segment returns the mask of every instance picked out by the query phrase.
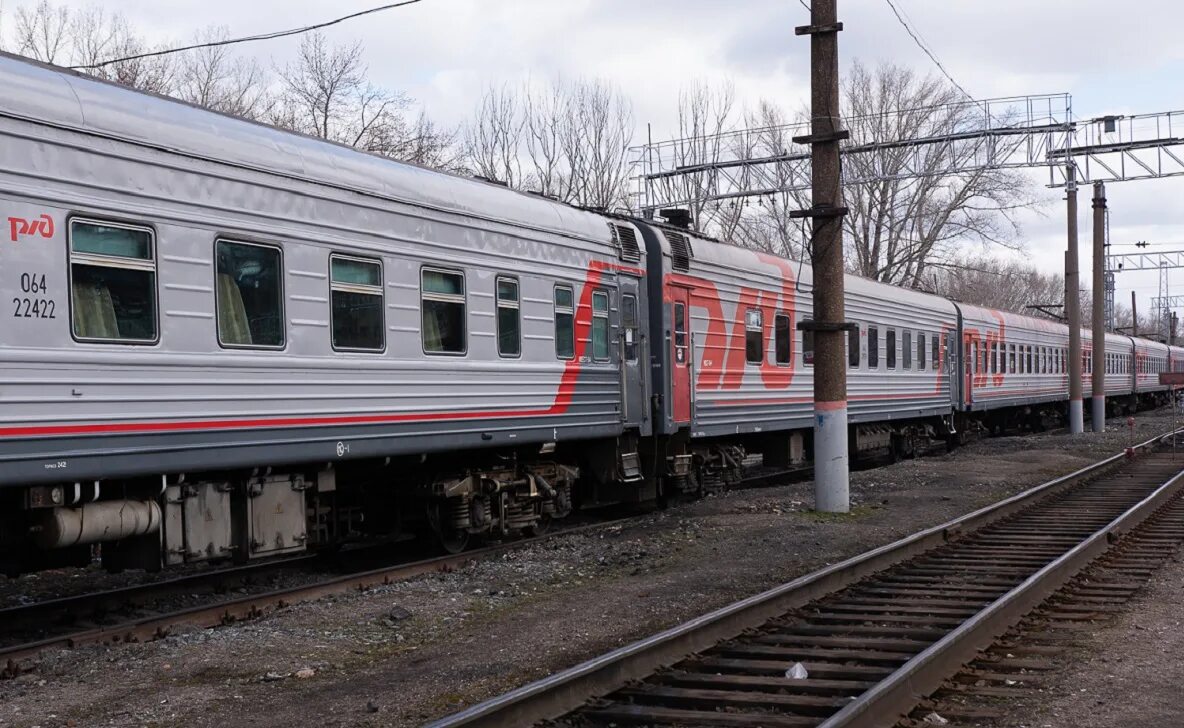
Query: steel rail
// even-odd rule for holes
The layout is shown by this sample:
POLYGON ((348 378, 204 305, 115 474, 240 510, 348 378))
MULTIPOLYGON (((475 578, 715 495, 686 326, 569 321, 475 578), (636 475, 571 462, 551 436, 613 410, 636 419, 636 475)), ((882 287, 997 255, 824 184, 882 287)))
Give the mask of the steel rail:
POLYGON ((619 525, 635 520, 634 516, 560 529, 535 537, 498 544, 470 551, 366 570, 308 584, 223 600, 80 631, 69 632, 39 640, 0 648, 0 662, 7 663, 0 673, 11 675, 20 672, 20 661, 52 648, 69 649, 90 644, 140 642, 167 636, 170 628, 178 626, 210 628, 254 618, 301 601, 389 584, 424 574, 456 569, 491 556, 505 553, 556 538, 619 525))
POLYGON ((981 509, 869 551, 696 618, 428 724, 426 728, 458 728, 462 726, 521 726, 556 718, 584 705, 590 698, 605 695, 689 655, 700 652, 825 595, 834 593, 868 576, 905 561, 972 531, 1025 509, 1038 501, 1105 473, 1137 451, 1153 447, 1163 436, 1159 435, 1115 455, 981 509))
POLYGON ((1106 552, 1119 537, 1141 523, 1180 491, 1184 483, 1183 471, 1064 554, 1051 562, 906 663, 821 724, 817 728, 881 728, 892 725, 916 705, 918 696, 929 695, 963 665, 971 660, 1089 564, 1106 552))
MULTIPOLYGON (((101 591, 80 593, 0 608, 0 623, 8 632, 27 625, 33 629, 65 614, 75 622, 179 594, 190 594, 199 589, 208 593, 230 585, 292 569, 312 567, 323 562, 328 569, 332 558, 365 553, 366 548, 353 551, 310 554, 280 560, 241 565, 204 572, 193 573, 141 584, 127 585, 101 591)), ((627 522, 631 517, 556 529, 539 537, 518 540, 476 550, 425 560, 422 564, 435 564, 440 568, 454 568, 454 563, 464 563, 466 557, 476 558, 535 543, 542 539, 627 522)), ((757 473, 740 481, 734 488, 753 488, 781 484, 795 478, 808 476, 812 471, 808 466, 757 473)), ((16 648, 0 646, 0 659, 9 656, 7 651, 16 648)), ((61 641, 57 638, 43 640, 52 647, 61 641)), ((373 571, 402 567, 395 564, 378 568, 373 571)), ((403 564, 408 568, 421 562, 403 564)))

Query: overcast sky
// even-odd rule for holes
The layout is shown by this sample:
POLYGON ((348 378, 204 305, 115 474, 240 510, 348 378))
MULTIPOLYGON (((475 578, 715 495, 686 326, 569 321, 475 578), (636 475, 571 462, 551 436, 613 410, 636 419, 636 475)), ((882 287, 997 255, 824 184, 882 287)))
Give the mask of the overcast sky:
MULTIPOLYGON (((671 133, 678 89, 691 81, 732 80, 741 104, 754 104, 763 96, 792 109, 803 104, 808 86, 808 40, 794 36, 793 27, 807 22, 807 12, 798 0, 425 0, 419 4, 344 23, 325 31, 333 41, 361 40, 374 82, 408 92, 441 122, 458 123, 471 111, 475 98, 487 84, 555 76, 602 78, 615 83, 633 101, 641 142, 648 121, 659 139, 671 133)), ((1181 109, 1184 86, 1184 48, 1176 33, 1184 23, 1184 1, 1160 0, 895 0, 951 73, 973 95, 980 98, 1070 92, 1078 117, 1181 109)), ((154 41, 182 41, 204 26, 224 25, 236 36, 312 23, 378 4, 382 0, 104 0, 100 5, 124 15, 154 41)), ((1184 178, 1110 185, 1111 239, 1116 244, 1146 240, 1168 249, 1184 248, 1184 178)), ((896 21, 884 0, 839 0, 841 57, 869 62, 891 61, 927 72, 936 70, 896 21)), ((1062 191, 1042 190, 1050 202, 1043 212, 1023 215, 1028 258, 1046 271, 1063 266, 1065 216, 1062 191)), ((1137 290, 1143 311, 1158 288, 1156 275, 1128 273, 1117 277, 1118 301, 1129 303, 1130 289, 1137 290)), ((239 47, 242 52, 281 62, 290 56, 299 40, 290 38, 239 47)), ((1089 284, 1089 191, 1083 188, 1080 200, 1083 284, 1089 284)), ((0 0, 5 16, 35 0, 0 0)), ((1173 273, 1177 293, 1184 294, 1184 270, 1173 273)))

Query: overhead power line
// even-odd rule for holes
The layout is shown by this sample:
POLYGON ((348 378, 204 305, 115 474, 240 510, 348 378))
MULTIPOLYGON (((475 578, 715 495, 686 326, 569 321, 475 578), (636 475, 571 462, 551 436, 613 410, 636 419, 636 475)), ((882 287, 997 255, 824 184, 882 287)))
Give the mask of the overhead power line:
POLYGON ((88 65, 71 66, 71 70, 93 70, 113 64, 189 51, 204 48, 275 39, 309 32, 334 25, 363 16, 410 5, 422 2, 422 0, 404 0, 360 11, 320 23, 286 30, 190 45, 181 47, 164 49, 111 59, 88 65))
POLYGON ((978 102, 947 70, 938 58, 922 40, 910 25, 897 7, 893 0, 886 0, 895 17, 915 43, 928 57, 945 77, 965 96, 970 100, 978 104, 978 102))

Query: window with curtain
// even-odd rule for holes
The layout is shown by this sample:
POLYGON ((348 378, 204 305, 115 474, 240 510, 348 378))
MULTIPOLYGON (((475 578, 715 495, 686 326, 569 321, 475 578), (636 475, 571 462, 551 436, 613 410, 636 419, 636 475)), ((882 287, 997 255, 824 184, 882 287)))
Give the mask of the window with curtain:
POLYGON ((72 324, 74 334, 77 338, 108 342, 146 343, 157 340, 156 272, 153 232, 148 228, 76 219, 70 222, 69 229, 72 324))
POLYGON ((281 254, 279 248, 272 246, 219 240, 216 244, 216 289, 219 341, 224 346, 237 347, 281 348, 285 339, 281 254))

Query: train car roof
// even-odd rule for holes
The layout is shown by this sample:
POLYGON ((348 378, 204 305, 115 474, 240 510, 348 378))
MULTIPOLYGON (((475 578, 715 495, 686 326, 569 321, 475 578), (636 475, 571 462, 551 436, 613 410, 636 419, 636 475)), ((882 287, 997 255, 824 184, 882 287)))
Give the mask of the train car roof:
POLYGON ((485 182, 400 162, 327 141, 221 113, 159 95, 144 92, 10 54, 0 53, 0 115, 8 116, 130 142, 180 154, 365 193, 395 201, 568 236, 607 241, 608 233, 602 216, 566 204, 485 182))

